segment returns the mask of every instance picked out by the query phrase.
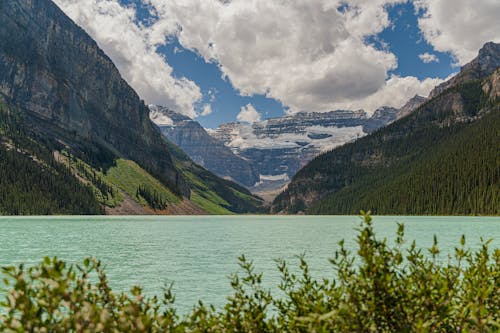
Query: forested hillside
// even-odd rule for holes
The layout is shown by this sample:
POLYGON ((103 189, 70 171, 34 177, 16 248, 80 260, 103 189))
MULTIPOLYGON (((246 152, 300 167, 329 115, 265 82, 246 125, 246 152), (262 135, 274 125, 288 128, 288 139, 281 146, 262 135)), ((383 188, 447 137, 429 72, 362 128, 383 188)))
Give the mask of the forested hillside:
MULTIPOLYGON (((449 85, 411 114, 388 126, 368 136, 319 156, 299 172, 285 191, 277 197, 273 204, 273 211, 292 213, 303 211, 313 214, 356 214, 361 209, 370 209, 377 214, 438 214, 442 215, 457 214, 500 214, 500 68, 488 76, 479 79, 469 73, 461 80, 454 79, 454 85, 449 85)), ((469 71, 477 68, 469 65, 464 68, 469 71)), ((493 51, 497 52, 498 44, 494 44, 493 51)))
POLYGON ((499 165, 500 121, 500 111, 489 114, 470 126, 457 126, 444 132, 441 138, 432 137, 442 142, 434 146, 431 141, 426 153, 406 165, 399 165, 388 169, 383 168, 361 178, 354 184, 326 197, 307 211, 313 214, 357 213, 360 207, 370 208, 374 213, 387 214, 436 214, 441 215, 500 214, 500 172, 499 165))
POLYGON ((67 167, 56 162, 49 147, 54 146, 55 142, 44 142, 20 124, 20 115, 9 109, 0 100, 0 215, 34 215, 57 214, 98 214, 103 213, 103 209, 96 199, 90 187, 83 184, 76 179, 67 167))

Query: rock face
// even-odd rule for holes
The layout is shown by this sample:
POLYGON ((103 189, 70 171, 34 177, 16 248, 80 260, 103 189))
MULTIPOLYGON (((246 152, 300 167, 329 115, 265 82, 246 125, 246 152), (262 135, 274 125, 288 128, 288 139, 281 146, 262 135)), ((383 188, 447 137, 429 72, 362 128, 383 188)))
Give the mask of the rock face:
POLYGON ((483 85, 482 88, 484 92, 484 93, 488 95, 490 100, 497 101, 500 99, 500 68, 497 68, 497 69, 483 85))
POLYGON ((222 143, 209 135, 203 127, 197 122, 188 117, 163 107, 150 105, 151 112, 150 114, 151 120, 157 124, 163 134, 171 141, 183 149, 193 161, 221 177, 233 180, 245 186, 250 187, 254 185, 259 180, 258 175, 253 169, 250 163, 246 160, 236 155, 227 147, 222 143))
POLYGON ((273 191, 282 187, 305 165, 320 153, 333 149, 338 146, 357 139, 380 128, 397 119, 399 110, 388 107, 379 108, 370 118, 363 110, 354 111, 342 110, 327 112, 303 112, 282 117, 269 119, 252 124, 234 123, 223 124, 216 129, 208 131, 210 135, 222 142, 236 154, 251 162, 254 168, 260 176, 260 180, 250 189, 255 192, 273 191))
POLYGON ((425 102, 427 101, 427 98, 417 95, 416 95, 408 101, 403 107, 398 110, 397 114, 396 119, 399 119, 408 115, 418 108, 419 107, 425 102))
POLYGON ((500 65, 500 44, 491 42, 484 45, 479 51, 478 56, 469 63, 463 66, 458 74, 449 80, 439 85, 432 90, 428 98, 433 98, 437 96, 447 89, 460 83, 472 80, 477 80, 491 75, 500 65))
POLYGON ((132 159, 175 190, 189 197, 189 189, 180 173, 176 170, 160 132, 149 120, 149 110, 134 91, 122 78, 112 62, 86 33, 76 25, 50 0, 0 1, 0 95, 8 104, 22 112, 28 125, 45 136, 72 148, 95 156, 107 151, 114 155, 132 159))

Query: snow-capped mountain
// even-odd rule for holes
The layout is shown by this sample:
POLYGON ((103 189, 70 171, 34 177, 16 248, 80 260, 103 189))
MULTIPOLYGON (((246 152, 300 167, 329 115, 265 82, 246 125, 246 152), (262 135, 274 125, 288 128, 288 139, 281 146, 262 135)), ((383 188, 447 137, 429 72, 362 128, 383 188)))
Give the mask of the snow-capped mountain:
POLYGON ((386 107, 379 108, 370 116, 363 110, 352 111, 346 110, 339 110, 327 112, 302 112, 248 124, 235 122, 223 124, 215 129, 203 129, 199 123, 187 117, 161 107, 151 106, 150 118, 160 127, 164 135, 179 146, 195 161, 218 175, 235 180, 257 193, 273 191, 279 189, 288 183, 297 171, 319 154, 366 135, 394 121, 402 116, 402 109, 406 115, 419 105, 425 98, 417 96, 401 109, 386 107))
POLYGON ((208 133, 231 149, 236 154, 251 162, 259 174, 260 181, 256 183, 252 190, 257 192, 278 189, 287 183, 295 174, 298 170, 320 153, 332 149, 349 141, 354 140, 385 124, 378 120, 371 120, 363 110, 355 111, 338 110, 324 113, 314 112, 303 112, 282 117, 269 119, 251 124, 237 123, 224 124, 216 129, 208 130, 208 133))

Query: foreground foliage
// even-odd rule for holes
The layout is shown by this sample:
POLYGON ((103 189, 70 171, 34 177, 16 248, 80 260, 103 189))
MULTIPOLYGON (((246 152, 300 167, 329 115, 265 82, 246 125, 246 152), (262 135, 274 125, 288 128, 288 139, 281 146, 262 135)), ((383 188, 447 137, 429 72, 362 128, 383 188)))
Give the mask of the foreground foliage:
POLYGON ((277 299, 261 286, 262 274, 255 273, 252 263, 241 257, 240 264, 245 272, 243 278, 235 274, 230 281, 234 291, 223 309, 217 310, 200 302, 188 316, 178 316, 174 306, 174 298, 168 288, 162 298, 144 298, 139 287, 132 288, 129 294, 112 292, 106 276, 98 260, 85 259, 82 266, 70 265, 55 258, 47 258, 38 266, 27 268, 22 266, 3 268, 8 288, 7 296, 0 306, 0 332, 260 332, 498 332, 500 328, 500 250, 489 251, 487 241, 478 252, 467 251, 463 237, 453 257, 445 265, 438 262, 439 249, 436 240, 427 254, 414 245, 404 246, 403 225, 399 226, 394 246, 389 246, 386 241, 375 238, 370 216, 366 215, 359 230, 357 256, 346 250, 342 242, 331 263, 338 273, 335 279, 316 280, 311 276, 305 259, 300 257, 300 274, 293 273, 284 261, 277 261, 282 275, 281 288, 284 296, 277 299))

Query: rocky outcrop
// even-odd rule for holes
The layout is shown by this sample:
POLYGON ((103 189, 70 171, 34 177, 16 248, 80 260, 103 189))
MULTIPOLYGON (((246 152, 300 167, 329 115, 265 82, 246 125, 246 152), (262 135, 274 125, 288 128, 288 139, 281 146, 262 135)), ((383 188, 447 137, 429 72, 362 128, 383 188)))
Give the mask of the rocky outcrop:
POLYGON ((500 97, 500 68, 496 68, 498 69, 491 75, 489 79, 484 82, 482 88, 485 94, 489 97, 490 101, 497 101, 500 97))
POLYGON ((500 44, 492 42, 488 42, 479 51, 478 56, 470 62, 462 67, 460 72, 455 76, 449 80, 439 85, 432 90, 428 98, 434 98, 446 90, 463 82, 482 79, 492 74, 500 65, 500 44))
POLYGON ((399 119, 408 115, 414 111, 419 107, 425 102, 429 99, 422 96, 416 95, 408 101, 405 105, 398 110, 397 114, 396 119, 399 119))
POLYGON ((174 166, 160 132, 149 119, 149 110, 134 91, 122 78, 112 62, 89 36, 75 24, 50 0, 0 1, 0 94, 5 102, 23 113, 27 125, 47 138, 62 143, 71 149, 95 156, 105 152, 134 160, 177 192, 189 197, 189 189, 184 179, 174 166))
POLYGON ((150 107, 151 111, 150 116, 153 122, 155 122, 165 136, 187 153, 193 161, 221 177, 233 180, 245 186, 250 187, 259 181, 259 176, 248 161, 236 155, 227 147, 221 142, 210 136, 202 126, 197 122, 188 117, 163 107, 151 105, 150 107))
POLYGON ((398 114, 399 110, 397 108, 389 107, 384 106, 377 109, 375 111, 370 119, 370 121, 365 125, 365 129, 367 129, 367 132, 371 132, 390 123, 394 121, 398 118, 398 114))

